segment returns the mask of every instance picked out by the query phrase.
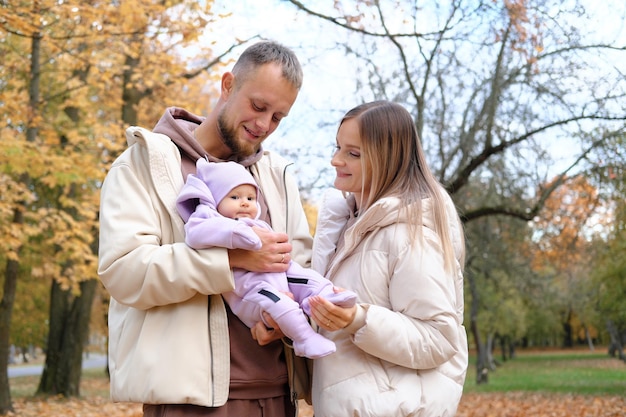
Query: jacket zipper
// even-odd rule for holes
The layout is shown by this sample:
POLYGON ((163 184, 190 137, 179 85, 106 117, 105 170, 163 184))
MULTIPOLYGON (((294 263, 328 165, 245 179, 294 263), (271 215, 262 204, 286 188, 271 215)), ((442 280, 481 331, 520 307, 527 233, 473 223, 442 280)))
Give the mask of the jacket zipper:
POLYGON ((283 175, 282 182, 284 191, 285 199, 285 231, 288 231, 289 219, 289 199, 287 187, 286 182, 287 168, 292 165, 294 164, 292 163, 287 163, 283 168, 283 175))

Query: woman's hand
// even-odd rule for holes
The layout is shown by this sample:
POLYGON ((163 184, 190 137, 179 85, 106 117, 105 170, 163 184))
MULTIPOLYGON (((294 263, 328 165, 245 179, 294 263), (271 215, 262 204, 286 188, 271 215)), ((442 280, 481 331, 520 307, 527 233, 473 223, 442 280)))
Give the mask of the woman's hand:
MULTIPOLYGON (((355 305, 351 307, 340 307, 323 298, 322 296, 314 296, 309 299, 311 310, 311 317, 318 326, 326 330, 333 331, 339 330, 344 328, 352 323, 356 314, 357 306, 355 305)), ((336 293, 341 291, 343 289, 335 288, 336 293)))

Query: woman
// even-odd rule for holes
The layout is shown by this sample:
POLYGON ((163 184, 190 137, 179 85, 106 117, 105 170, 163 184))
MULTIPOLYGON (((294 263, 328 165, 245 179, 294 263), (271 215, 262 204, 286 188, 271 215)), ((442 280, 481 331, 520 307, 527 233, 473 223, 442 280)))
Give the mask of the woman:
POLYGON ((458 215, 450 198, 428 168, 412 118, 401 105, 380 101, 361 105, 348 112, 342 120, 337 133, 337 147, 331 163, 336 169, 335 187, 344 194, 326 198, 319 215, 314 248, 314 267, 332 281, 335 286, 352 290, 358 294, 357 305, 349 308, 338 307, 318 297, 311 300, 312 316, 321 334, 336 342, 336 353, 314 361, 313 384, 313 405, 316 417, 377 416, 454 416, 460 400, 468 362, 467 336, 463 324, 463 285, 464 239, 458 215))

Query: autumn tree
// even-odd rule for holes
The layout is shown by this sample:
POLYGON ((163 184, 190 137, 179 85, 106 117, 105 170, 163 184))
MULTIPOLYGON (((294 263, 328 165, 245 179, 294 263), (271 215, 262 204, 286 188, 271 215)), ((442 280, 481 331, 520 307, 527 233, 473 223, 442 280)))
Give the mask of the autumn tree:
MULTIPOLYGON (((139 115, 145 105, 144 118, 148 121, 161 106, 155 106, 151 99, 157 102, 166 101, 167 87, 180 88, 180 80, 168 82, 167 77, 180 73, 185 66, 185 61, 175 55, 178 45, 195 40, 206 21, 200 14, 202 10, 196 7, 185 8, 183 1, 168 5, 137 1, 118 5, 100 2, 78 9, 78 15, 65 16, 69 25, 55 29, 62 32, 53 36, 65 40, 63 57, 68 61, 66 68, 74 67, 72 74, 79 90, 67 94, 68 104, 65 111, 74 127, 79 129, 92 123, 101 124, 105 120, 120 127, 139 123, 139 115), (95 96, 97 104, 106 103, 100 110, 102 121, 92 121, 87 109, 74 103, 84 103, 95 96)), ((77 295, 57 280, 52 280, 50 314, 50 329, 47 346, 46 364, 37 393, 78 395, 83 351, 88 335, 91 309, 98 282, 92 279, 80 281, 77 295)), ((97 153, 100 159, 98 181, 104 173, 109 160, 117 155, 117 149, 109 147, 105 154, 97 153)), ((123 134, 111 139, 112 145, 122 145, 123 134)), ((56 13, 71 12, 77 10, 74 5, 71 9, 59 9, 56 13)), ((94 254, 98 252, 94 240, 91 249, 94 254)), ((91 234, 97 237, 97 228, 93 227, 91 234)))
POLYGON ((28 361, 35 358, 27 357, 26 354, 37 353, 45 344, 49 328, 48 319, 50 292, 48 283, 36 276, 29 275, 30 266, 39 263, 40 253, 30 253, 31 246, 26 246, 21 257, 21 268, 26 271, 20 271, 16 291, 16 300, 11 318, 10 345, 15 347, 16 353, 21 354, 24 361, 28 361))
MULTIPOLYGON (((524 223, 539 219, 551 220, 543 209, 547 200, 569 177, 609 164, 624 163, 624 154, 610 152, 612 139, 624 134, 626 117, 624 108, 626 45, 609 27, 621 27, 624 18, 612 7, 600 20, 607 36, 600 36, 590 6, 584 2, 563 3, 548 0, 424 2, 336 1, 331 3, 289 0, 297 10, 319 24, 318 32, 335 36, 336 48, 344 51, 354 87, 349 103, 385 98, 404 104, 412 113, 432 167, 459 207, 468 232, 468 270, 469 300, 481 308, 496 308, 495 304, 482 302, 481 298, 493 298, 488 280, 496 281, 495 271, 508 271, 511 261, 505 256, 498 256, 500 264, 480 262, 485 234, 493 234, 489 240, 497 242, 502 228, 491 228, 493 215, 524 223), (475 228, 484 234, 474 236, 475 228)), ((486 321, 495 313, 477 311, 471 313, 468 325, 480 334, 491 325, 486 321)), ((328 119, 337 120, 347 109, 330 108, 328 119)), ((486 357, 485 344, 474 340, 479 356, 486 357)), ((531 279, 534 274, 527 273, 521 276, 531 279)))
MULTIPOLYGON (((6 86, 2 96, 4 123, 1 130, 3 151, 2 170, 6 181, 14 186, 22 185, 28 189, 27 197, 16 201, 14 211, 22 214, 14 217, 13 241, 6 253, 8 258, 3 299, 8 299, 13 291, 7 290, 10 282, 16 288, 19 274, 28 274, 32 278, 47 279, 64 289, 79 301, 79 288, 95 278, 96 256, 92 248, 96 224, 97 202, 96 184, 102 174, 98 167, 100 158, 99 144, 92 143, 86 129, 76 129, 74 123, 70 91, 80 91, 82 74, 68 61, 62 38, 55 30, 68 14, 75 13, 69 21, 71 26, 78 21, 76 12, 57 3, 41 1, 32 3, 20 3, 0 9, 3 41, 4 68, 10 69, 12 77, 2 78, 6 86)), ((3 413, 12 409, 7 380, 0 384, 0 408, 3 413)), ((8 333, 3 329, 0 339, 1 351, 9 347, 8 333)), ((2 321, 11 323, 12 308, 2 310, 2 321)), ((66 355, 73 352, 75 338, 67 338, 66 355)), ((0 361, 6 376, 6 369, 3 362, 7 357, 3 355, 0 361)), ((59 361, 59 366, 66 366, 68 362, 59 361)))
POLYGON ((486 382, 490 371, 495 370, 498 361, 494 353, 499 347, 501 360, 505 361, 514 357, 517 344, 528 332, 531 322, 532 311, 525 296, 532 281, 531 274, 519 245, 519 236, 528 232, 522 222, 512 222, 507 216, 491 216, 483 221, 467 224, 468 245, 476 246, 476 250, 468 259, 466 265, 466 315, 469 326, 468 330, 473 337, 475 344, 481 346, 477 351, 477 376, 481 381, 486 382))
POLYGON ((542 212, 542 216, 533 221, 531 227, 533 231, 532 244, 531 264, 536 274, 550 281, 554 287, 554 296, 553 303, 558 304, 559 315, 562 326, 562 347, 572 347, 582 330, 588 337, 589 326, 593 324, 590 317, 586 317, 593 309, 593 298, 589 297, 591 289, 590 283, 591 269, 597 254, 594 248, 601 239, 594 236, 605 231, 610 220, 596 187, 591 184, 585 176, 580 175, 567 180, 564 185, 555 190, 546 201, 542 212))
MULTIPOLYGON (((27 205, 33 201, 33 197, 29 190, 32 186, 31 177, 24 165, 10 173, 3 173, 3 181, 6 191, 16 191, 17 199, 8 198, 8 205, 5 209, 5 215, 2 223, 9 238, 5 250, 6 267, 4 277, 3 295, 0 304, 0 384, 3 388, 0 392, 0 413, 4 414, 12 410, 12 406, 7 375, 9 351, 9 341, 10 327, 20 265, 20 258, 26 237, 30 235, 27 229, 27 205)), ((27 94, 23 102, 27 103, 25 117, 21 126, 25 134, 25 145, 27 149, 34 144, 39 132, 39 74, 40 62, 37 50, 40 46, 40 35, 36 26, 32 33, 30 47, 32 51, 31 58, 28 63, 30 77, 24 80, 22 85, 27 88, 27 94)), ((9 151, 2 155, 20 154, 23 149, 22 145, 13 147, 9 145, 9 151)), ((19 46, 19 41, 8 43, 11 47, 19 46)), ((38 9, 38 5, 34 4, 33 9, 38 9)))
MULTIPOLYGON (((611 202, 607 215, 611 221, 607 226, 607 231, 601 243, 601 251, 599 256, 595 259, 591 268, 591 284, 595 291, 597 304, 594 306, 600 321, 599 325, 605 325, 609 335, 609 354, 618 357, 626 362, 626 355, 623 350, 626 345, 626 308, 624 302, 626 295, 626 260, 624 256, 626 249, 626 172, 624 164, 610 165, 603 170, 597 170, 601 180, 600 194, 611 202)), ((615 143, 614 152, 624 154, 626 136, 621 136, 615 143)))
POLYGON ((1 259, 6 266, 3 297, 0 307, 0 414, 11 410, 9 385, 6 376, 11 316, 19 275, 50 283, 49 328, 46 344, 46 361, 38 393, 78 395, 83 348, 87 339, 93 300, 98 284, 96 277, 98 189, 111 161, 124 148, 123 128, 130 124, 152 125, 168 105, 180 104, 199 114, 209 102, 205 85, 211 79, 206 70, 219 64, 225 55, 245 40, 233 41, 232 47, 216 55, 207 44, 196 47, 193 62, 183 47, 195 43, 209 21, 211 2, 176 1, 167 3, 136 0, 118 3, 94 1, 86 2, 42 0, 34 2, 0 2, 0 49, 3 54, 0 76, 0 111, 3 115, 0 127, 0 231, 1 259))

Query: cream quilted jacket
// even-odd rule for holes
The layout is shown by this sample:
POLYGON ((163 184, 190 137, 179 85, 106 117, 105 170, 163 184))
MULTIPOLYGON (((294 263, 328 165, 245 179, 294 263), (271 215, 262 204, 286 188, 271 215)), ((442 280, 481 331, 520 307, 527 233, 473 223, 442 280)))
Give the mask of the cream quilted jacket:
MULTIPOLYGON (((401 217, 398 224, 400 201, 396 198, 385 198, 374 204, 345 233, 345 246, 333 257, 334 246, 350 212, 344 198, 340 195, 326 200, 319 214, 314 246, 313 265, 337 286, 356 291, 358 298, 357 317, 348 328, 335 332, 321 331, 323 335, 332 339, 337 345, 336 353, 314 361, 313 384, 313 404, 316 417, 375 416, 453 416, 460 400, 468 362, 467 336, 463 324, 463 278, 460 263, 452 274, 444 270, 440 242, 432 227, 430 202, 424 199, 423 242, 411 245, 407 219, 401 217)), ((448 210, 457 260, 461 259, 462 247, 460 227, 454 208, 449 200, 448 210)))

